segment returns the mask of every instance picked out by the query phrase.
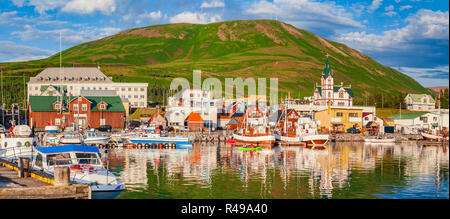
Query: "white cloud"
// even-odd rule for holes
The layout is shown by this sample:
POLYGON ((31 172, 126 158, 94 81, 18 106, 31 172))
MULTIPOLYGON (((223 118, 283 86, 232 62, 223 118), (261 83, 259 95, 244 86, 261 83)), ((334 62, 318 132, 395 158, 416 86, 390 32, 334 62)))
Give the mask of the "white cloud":
POLYGON ((182 12, 183 13, 178 14, 170 19, 170 23, 190 23, 203 24, 217 22, 221 20, 221 16, 217 15, 212 15, 205 13, 198 13, 186 11, 182 12))
POLYGON ((412 6, 410 5, 405 5, 403 6, 402 6, 398 9, 401 11, 412 8, 412 6))
POLYGON ((375 11, 377 9, 381 6, 383 0, 373 0, 371 4, 368 8, 368 11, 371 12, 375 11))
POLYGON ((419 81, 422 85, 426 87, 447 85, 448 87, 449 79, 449 67, 448 65, 446 66, 439 66, 432 68, 428 68, 406 67, 391 67, 411 77, 417 81, 419 81))
POLYGON ((52 40, 59 43, 60 32, 62 36, 62 40, 64 44, 74 45, 85 42, 95 40, 109 36, 114 34, 120 31, 120 28, 105 27, 101 28, 93 27, 85 27, 82 29, 76 30, 65 28, 61 29, 49 30, 41 30, 29 25, 25 25, 24 30, 20 31, 15 31, 10 34, 19 38, 24 41, 41 40, 52 40))
MULTIPOLYGON (((307 0, 275 0, 271 2, 264 0, 259 0, 249 5, 244 11, 244 13, 256 16, 258 18, 270 18, 274 19, 276 18, 292 24, 298 27, 314 31, 323 31, 332 32, 338 29, 347 28, 355 28, 353 27, 361 28, 365 26, 353 19, 354 13, 349 12, 345 7, 338 5, 334 2, 318 2, 307 0)), ((349 10, 357 11, 361 11, 361 5, 353 5, 355 6, 349 10)))
POLYGON ((104 14, 110 14, 116 10, 116 5, 115 0, 12 0, 13 4, 19 7, 28 6, 33 6, 38 13, 42 15, 46 13, 46 12, 50 10, 61 9, 62 12, 70 13, 85 14, 90 14, 96 11, 99 11, 104 14))
POLYGON ((354 48, 367 51, 380 51, 402 49, 409 49, 413 44, 418 43, 424 40, 443 40, 448 42, 449 38, 449 12, 434 11, 423 9, 405 19, 405 21, 409 23, 405 27, 386 31, 381 34, 366 33, 365 31, 359 32, 354 32, 343 34, 337 37, 336 40, 347 44, 354 48))
POLYGON ((149 13, 146 12, 135 17, 135 23, 138 24, 142 23, 142 22, 154 20, 158 20, 162 18, 162 14, 160 10, 149 13))
POLYGON ((104 14, 110 14, 116 10, 116 7, 115 0, 73 0, 69 2, 62 8, 63 13, 64 12, 72 13, 85 14, 90 14, 96 11, 99 11, 104 14))
POLYGON ((393 16, 397 15, 397 13, 393 11, 389 11, 382 14, 386 15, 390 17, 394 17, 393 16))
POLYGON ((212 8, 225 7, 225 3, 224 0, 213 0, 210 2, 206 2, 206 1, 201 4, 200 8, 212 8))
POLYGON ((394 10, 395 7, 392 5, 385 7, 385 11, 390 11, 394 10))
POLYGON ((40 59, 48 57, 55 53, 54 51, 47 50, 29 46, 21 45, 15 43, 10 41, 0 41, 0 62, 4 62, 25 61, 37 59, 40 59))

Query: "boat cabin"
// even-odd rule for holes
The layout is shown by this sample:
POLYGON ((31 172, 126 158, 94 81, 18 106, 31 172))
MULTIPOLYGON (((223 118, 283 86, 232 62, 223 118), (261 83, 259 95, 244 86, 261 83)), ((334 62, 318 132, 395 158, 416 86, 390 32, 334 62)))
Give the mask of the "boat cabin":
POLYGON ((96 167, 102 167, 101 156, 98 148, 97 147, 82 145, 61 145, 63 146, 43 147, 35 147, 37 153, 33 161, 33 167, 42 170, 52 171, 55 166, 70 166, 72 170, 77 169, 77 171, 92 171, 96 167))

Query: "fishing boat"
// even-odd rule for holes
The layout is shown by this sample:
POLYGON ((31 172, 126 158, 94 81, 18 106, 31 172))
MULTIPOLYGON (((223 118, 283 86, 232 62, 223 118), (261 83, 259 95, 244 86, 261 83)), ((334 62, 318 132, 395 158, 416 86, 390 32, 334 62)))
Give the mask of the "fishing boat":
POLYGON ((68 166, 70 169, 70 179, 72 183, 83 184, 90 185, 92 192, 92 198, 97 199, 111 199, 115 198, 125 189, 125 185, 120 181, 110 172, 104 166, 101 160, 99 148, 85 145, 59 145, 61 146, 39 147, 35 147, 36 151, 32 163, 33 168, 44 172, 48 174, 54 175, 54 168, 57 166, 68 166))
POLYGON ((299 136, 298 121, 300 119, 300 115, 293 109, 288 109, 284 108, 281 112, 279 116, 277 124, 277 128, 278 130, 273 134, 276 140, 282 143, 292 145, 300 145, 302 144, 302 140, 300 136, 299 136))
POLYGON ((46 133, 58 133, 59 129, 59 127, 54 125, 46 125, 44 129, 46 133))
POLYGON ((244 121, 240 125, 237 132, 233 134, 233 139, 235 139, 236 143, 241 144, 259 144, 272 145, 275 141, 275 137, 270 134, 270 129, 267 125, 267 118, 264 113, 260 110, 258 106, 250 106, 244 113, 244 121))
POLYGON ((59 138, 59 144, 82 144, 84 139, 82 135, 78 133, 63 133, 59 138))
POLYGON ((314 133, 305 135, 302 137, 302 141, 306 143, 308 145, 313 145, 315 146, 320 145, 324 145, 328 142, 329 138, 329 134, 323 134, 314 133))

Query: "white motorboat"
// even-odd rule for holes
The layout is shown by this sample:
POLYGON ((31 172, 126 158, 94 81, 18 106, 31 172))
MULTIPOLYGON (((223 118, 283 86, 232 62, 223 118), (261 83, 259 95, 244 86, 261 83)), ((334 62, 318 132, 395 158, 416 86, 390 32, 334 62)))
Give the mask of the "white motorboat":
POLYGON ((395 143, 395 138, 393 137, 389 138, 368 138, 364 139, 365 143, 380 144, 390 144, 395 143))
POLYGON ((97 145, 104 144, 102 145, 109 143, 109 142, 111 138, 108 136, 102 136, 97 133, 93 130, 89 130, 86 132, 86 136, 83 141, 84 141, 84 144, 99 144, 97 145))
POLYGON ((115 198, 125 189, 125 185, 120 181, 110 172, 105 168, 101 160, 99 148, 85 145, 59 145, 61 146, 41 147, 36 147, 36 152, 33 159, 33 168, 47 173, 53 175, 55 166, 68 166, 70 169, 70 179, 72 183, 85 184, 90 186, 92 191, 92 198, 97 199, 111 199, 115 198))
POLYGON ((328 142, 329 138, 329 134, 307 134, 302 137, 302 141, 306 143, 308 145, 324 145, 328 142))
POLYGON ((18 125, 10 129, 10 133, 2 133, 0 136, 0 158, 11 159, 13 160, 18 158, 18 156, 31 157, 32 150, 33 146, 37 146, 37 138, 32 136, 31 128, 26 125, 18 125))

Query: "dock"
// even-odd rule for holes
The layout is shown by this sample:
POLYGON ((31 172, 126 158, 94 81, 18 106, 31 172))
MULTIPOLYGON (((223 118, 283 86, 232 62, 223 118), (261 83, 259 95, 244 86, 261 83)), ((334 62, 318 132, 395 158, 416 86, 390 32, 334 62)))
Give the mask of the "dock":
POLYGON ((91 199, 91 188, 87 185, 76 184, 61 186, 53 186, 54 181, 53 177, 36 171, 32 171, 21 178, 18 173, 18 167, 13 163, 11 163, 0 159, 0 199, 91 199))

